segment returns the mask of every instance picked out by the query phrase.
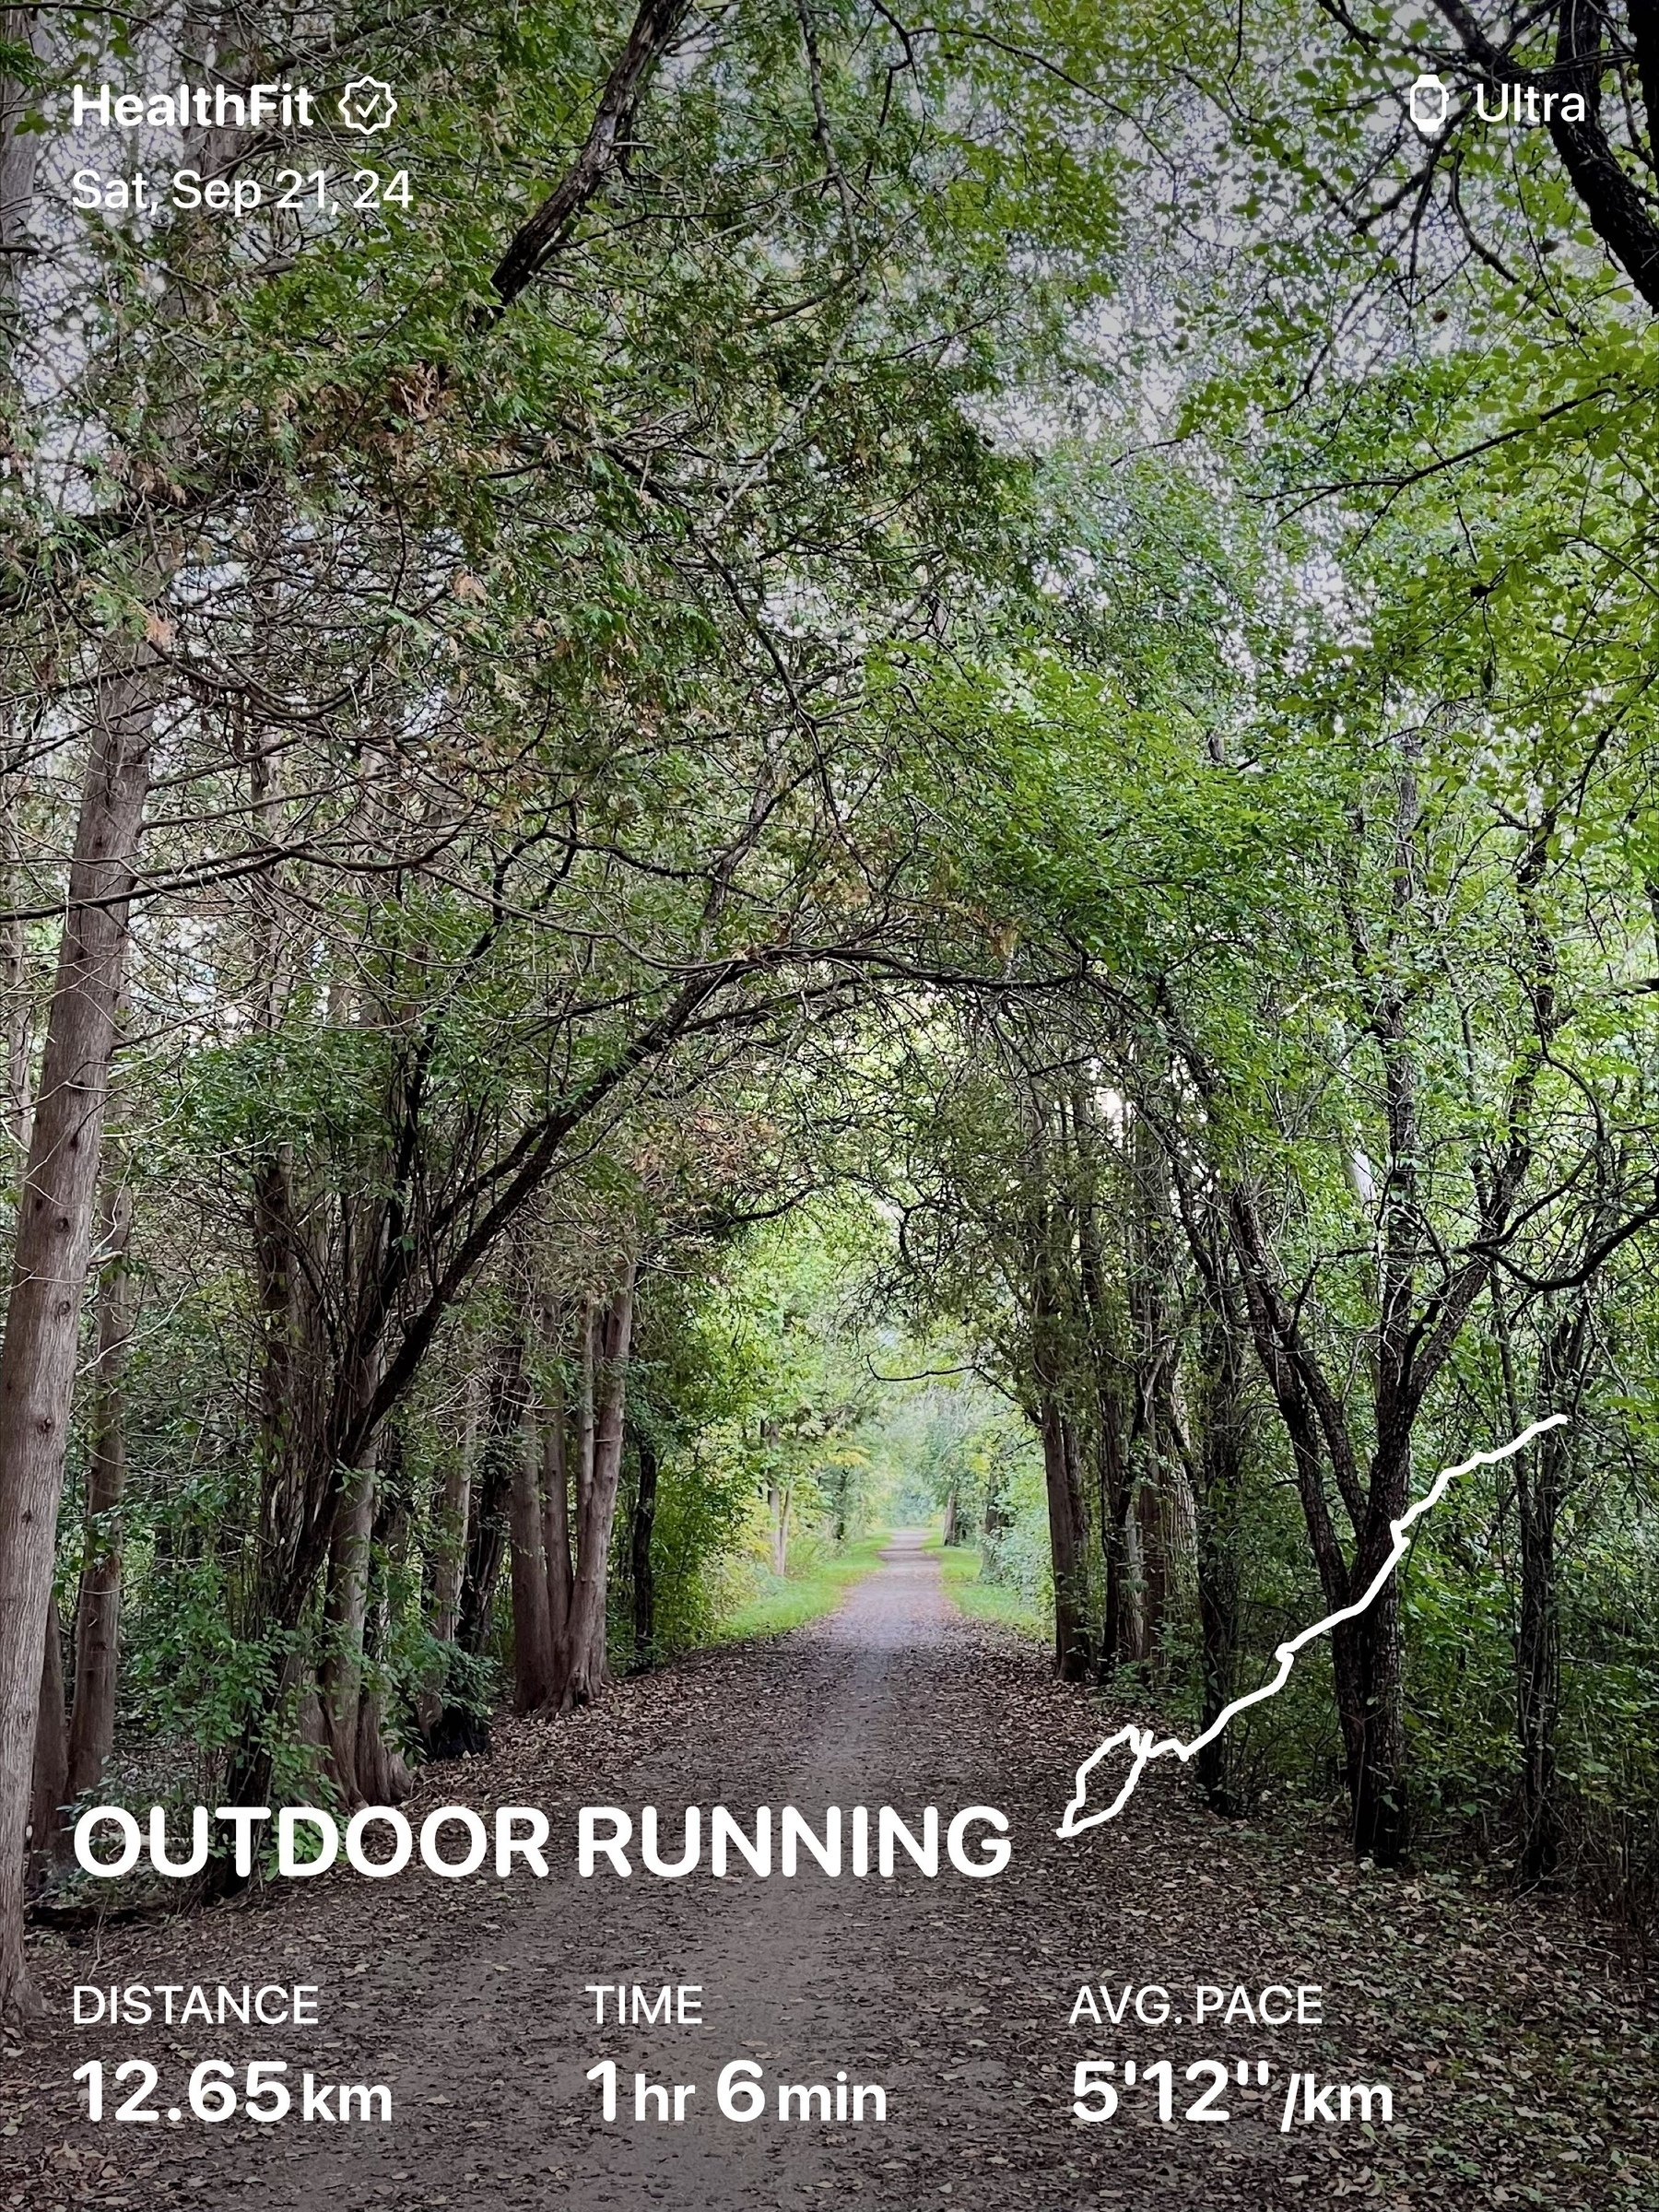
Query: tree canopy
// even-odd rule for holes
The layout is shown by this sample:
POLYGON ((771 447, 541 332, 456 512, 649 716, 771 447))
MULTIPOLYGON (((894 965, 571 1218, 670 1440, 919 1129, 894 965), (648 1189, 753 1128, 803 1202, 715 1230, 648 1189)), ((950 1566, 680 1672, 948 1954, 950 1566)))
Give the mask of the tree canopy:
POLYGON ((1659 825, 1654 782, 1659 16, 1646 0, 1535 7, 975 3, 919 15, 885 0, 695 0, 375 12, 189 0, 176 17, 13 8, 0 52, 2 955, 10 1294, 0 1356, 0 1998, 26 2007, 25 1894, 61 1878, 65 1809, 152 1778, 181 1742, 227 1802, 393 1802, 412 1762, 483 1747, 496 1702, 552 1714, 705 1638, 906 1501, 939 1513, 1071 1679, 1206 1721, 1261 1673, 1281 1635, 1363 1589, 1429 1475, 1559 1410, 1570 1424, 1461 1488, 1386 1595, 1197 1777, 1219 1817, 1284 1795, 1327 1806, 1362 1856, 1480 1853, 1528 1883, 1572 1877, 1650 1945, 1653 1862, 1659 825), (139 148, 148 169, 264 182, 255 209, 75 204, 72 174, 131 172, 133 147, 65 118, 74 84, 385 78, 399 112, 384 138, 193 123, 139 148))

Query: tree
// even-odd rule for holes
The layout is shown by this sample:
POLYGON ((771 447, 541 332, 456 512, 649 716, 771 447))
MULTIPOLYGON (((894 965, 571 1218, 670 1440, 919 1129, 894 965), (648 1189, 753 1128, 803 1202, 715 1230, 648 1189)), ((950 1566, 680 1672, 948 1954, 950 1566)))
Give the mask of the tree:
POLYGON ((131 650, 128 672, 100 682, 69 885, 68 903, 30 1138, 0 1356, 0 2012, 13 2019, 35 2004, 22 1956, 22 1868, 33 1750, 54 1561, 55 1532, 79 1333, 81 1295, 90 1258, 104 1114, 121 1000, 134 858, 147 794, 154 695, 146 678, 156 659, 151 648, 131 650))

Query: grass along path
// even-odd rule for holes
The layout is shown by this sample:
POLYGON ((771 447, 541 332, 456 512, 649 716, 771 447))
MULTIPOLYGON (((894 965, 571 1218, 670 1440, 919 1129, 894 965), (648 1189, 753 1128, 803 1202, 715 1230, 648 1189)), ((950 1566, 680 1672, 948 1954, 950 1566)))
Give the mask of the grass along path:
POLYGON ((891 1540, 888 1532, 879 1530, 824 1554, 808 1564, 804 1571, 781 1578, 769 1572, 756 1596, 720 1625, 715 1642, 739 1642, 786 1632, 836 1611, 851 1589, 878 1568, 882 1548, 891 1540))
POLYGON ((938 1557, 946 1593, 957 1608, 971 1618, 993 1622, 1044 1642, 1051 1633, 1051 1624, 1030 1608, 1018 1589, 982 1580, 982 1557, 977 1547, 944 1547, 941 1536, 931 1539, 927 1548, 938 1557))

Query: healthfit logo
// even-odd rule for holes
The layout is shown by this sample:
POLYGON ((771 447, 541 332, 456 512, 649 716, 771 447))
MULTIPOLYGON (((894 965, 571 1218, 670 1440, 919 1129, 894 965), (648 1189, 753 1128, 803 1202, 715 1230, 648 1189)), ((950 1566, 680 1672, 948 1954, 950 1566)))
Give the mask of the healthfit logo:
MULTIPOLYGON (((77 83, 72 89, 72 128, 96 124, 107 129, 181 129, 193 126, 226 129, 310 129, 328 121, 326 96, 288 82, 255 83, 240 91, 221 85, 210 88, 182 84, 160 92, 135 92, 103 84, 93 88, 77 83)), ((367 135, 389 128, 398 105, 391 85, 368 75, 348 83, 332 108, 346 128, 367 135)))

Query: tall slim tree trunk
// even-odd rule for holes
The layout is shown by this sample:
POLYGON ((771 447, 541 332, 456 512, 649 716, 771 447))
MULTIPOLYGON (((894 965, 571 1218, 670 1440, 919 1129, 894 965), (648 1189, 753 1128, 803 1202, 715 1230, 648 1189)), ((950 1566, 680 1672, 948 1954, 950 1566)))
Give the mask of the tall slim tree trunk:
POLYGON ((1155 1677, 1160 1671, 1159 1664, 1163 1648, 1162 1633, 1171 1609, 1167 1555, 1164 1547, 1163 1502, 1160 1480, 1164 1471, 1154 1453, 1143 1457, 1132 1496, 1133 1551, 1138 1562, 1138 1578, 1144 1618, 1144 1630, 1141 1653, 1155 1677))
MULTIPOLYGON (((11 373, 20 291, 27 261, 41 134, 23 127, 35 97, 29 84, 0 73, 0 349, 4 398, 0 419, 8 445, 16 445, 20 397, 11 373)), ((0 924, 0 996, 4 1016, 4 1124, 13 1154, 5 1164, 6 1184, 27 1176, 32 1124, 31 1034, 33 1015, 26 924, 18 917, 0 924)), ((52 1771, 62 1742, 54 1742, 53 1674, 57 1667, 56 1729, 62 1730, 61 1646, 56 1648, 56 1606, 49 1605, 49 1619, 41 1647, 34 1730, 26 1753, 29 1794, 25 1816, 34 1844, 40 1845, 42 1796, 54 1787, 52 1771)), ((25 907, 19 830, 27 771, 7 760, 0 798, 0 893, 8 906, 25 907)), ((41 54, 45 45, 45 11, 33 6, 0 9, 0 34, 9 46, 41 54)), ((7 1982, 9 1944, 0 1937, 0 2008, 8 2019, 32 2002, 25 1986, 14 1991, 7 1982)), ((13 1900, 0 1887, 0 1912, 10 1912, 13 1900)), ((59 1795, 66 1792, 66 1778, 58 1778, 59 1795)), ((0 1740, 0 1760, 8 1753, 0 1740)))
MULTIPOLYGON (((428 1559, 431 1592, 430 1630, 435 1641, 445 1645, 455 1642, 471 1523, 473 1479, 478 1427, 478 1384, 475 1371, 469 1371, 466 1380, 466 1411, 460 1450, 446 1459, 431 1524, 428 1559)), ((445 1731, 446 1700, 442 1680, 425 1686, 417 1701, 417 1718, 429 1757, 453 1756, 445 1731)))
POLYGON ((942 1545, 946 1549, 959 1546, 960 1539, 959 1526, 960 1517, 957 1486, 953 1480, 947 1491, 945 1507, 942 1545))
POLYGON ((18 1229, 0 1368, 0 2017, 14 2018, 35 2006, 23 1955, 23 1861, 44 1643, 84 1288, 90 1254, 105 1112, 128 935, 128 902, 147 787, 151 733, 157 700, 153 650, 131 648, 125 670, 101 679, 88 754, 58 971, 48 1017, 46 1041, 18 1229))
POLYGON ((337 1500, 329 1555, 324 1606, 325 1648, 318 1672, 318 1688, 332 1777, 344 1805, 351 1809, 363 1801, 357 1769, 371 1536, 376 1504, 376 1473, 371 1453, 354 1473, 337 1500))
POLYGON ((774 1478, 769 1482, 767 1494, 771 1561, 772 1572, 782 1580, 787 1573, 792 1490, 790 1483, 774 1478))
POLYGON ((591 1296, 583 1300, 580 1330, 578 1387, 573 1426, 573 1467, 578 1534, 581 1529, 594 1479, 595 1451, 596 1396, 601 1315, 599 1301, 591 1296))
POLYGON ((1106 1347, 1095 1347, 1097 1375, 1094 1413, 1094 1441, 1104 1585, 1100 1654, 1100 1679, 1108 1681, 1119 1666, 1135 1662, 1144 1654, 1146 1644, 1138 1541, 1131 1524, 1132 1484, 1130 1480, 1126 1415, 1123 1391, 1110 1367, 1106 1347))
POLYGON ((562 1385, 540 1410, 542 1476, 543 1549, 547 1583, 548 1639, 555 1680, 558 1673, 559 1655, 567 1636, 572 1594, 573 1570, 571 1558, 566 1411, 562 1385))
POLYGON ((514 1473, 524 1456, 527 1409, 523 1342, 515 1329, 509 1328, 500 1342, 489 1388, 489 1397, 455 1639, 465 1651, 479 1656, 489 1641, 500 1567, 509 1547, 511 1500, 514 1473))
MULTIPOLYGON (((1398 1577, 1391 1577, 1368 1611, 1333 1632, 1333 1663, 1345 1748, 1355 1854, 1384 1867, 1400 1864, 1409 1843, 1409 1808, 1404 1711, 1403 1641, 1398 1577)), ((1361 1587, 1364 1580, 1356 1572, 1355 1586, 1361 1587)))
MULTIPOLYGON (((0 999, 4 1007, 5 1093, 3 1106, 6 1133, 16 1152, 16 1171, 20 1178, 28 1153, 32 1118, 31 1053, 33 1009, 26 925, 20 918, 8 918, 0 924, 0 999)), ((7 775, 0 788, 0 885, 8 904, 26 907, 18 831, 23 781, 21 775, 7 775)), ((9 1185, 13 1173, 13 1161, 6 1161, 5 1179, 9 1185)))
POLYGON ((1142 1519, 1136 1509, 1136 1491, 1132 1479, 1120 1521, 1123 1565, 1123 1598, 1118 1652, 1120 1663, 1139 1666, 1147 1660, 1152 1649, 1147 1598, 1147 1571, 1142 1541, 1142 1519))
MULTIPOLYGON (((318 1687, 330 1770, 344 1804, 350 1808, 361 1801, 357 1767, 372 1532, 376 1512, 379 1437, 359 1454, 356 1467, 341 1477, 335 1499, 327 1547, 324 1596, 324 1647, 318 1669, 318 1687)), ((381 1372, 378 1349, 359 1353, 353 1386, 359 1402, 371 1398, 381 1372)))
POLYGON ((441 1641, 453 1641, 456 1633, 470 1531, 472 1489, 480 1424, 482 1389, 476 1368, 469 1367, 465 1381, 463 1436, 459 1452, 445 1464, 440 1493, 433 1569, 433 1635, 441 1641))
POLYGON ((1070 1104, 1071 1131, 1077 1161, 1075 1212, 1077 1224, 1077 1279, 1087 1327, 1083 1366, 1089 1384, 1085 1428, 1092 1458, 1101 1560, 1102 1600, 1097 1668, 1101 1681, 1109 1681, 1119 1665, 1137 1658, 1145 1648, 1137 1547, 1132 1547, 1129 1526, 1131 1500, 1129 1419, 1124 1381, 1127 1364, 1121 1341, 1125 1305, 1110 1288, 1102 1217, 1106 1151, 1102 1137, 1099 1100, 1090 1083, 1078 1079, 1072 1087, 1070 1104))
MULTIPOLYGON (((1405 1720, 1403 1625, 1400 1574, 1390 1575, 1372 1605, 1358 1618, 1339 1624, 1332 1633, 1332 1661, 1339 1722, 1342 1729, 1355 1855, 1388 1866, 1403 1861, 1409 1842, 1410 1816, 1405 1720)), ((1410 1440, 1394 1439, 1393 1450, 1380 1447, 1371 1465, 1368 1509, 1346 1578, 1345 1603, 1370 1584, 1392 1547, 1392 1524, 1405 1510, 1410 1485, 1410 1440)))
POLYGON ((74 1800, 96 1785, 112 1751, 118 1682, 123 1547, 120 1515, 126 1477, 124 1385, 126 1353, 135 1320, 134 1280, 130 1265, 131 1192, 120 1182, 111 1194, 106 1236, 107 1257, 98 1295, 98 1346, 95 1368, 85 1537, 76 1611, 75 1686, 68 1750, 67 1794, 74 1800))
MULTIPOLYGON (((0 347, 8 367, 13 347, 12 322, 26 266, 37 170, 43 134, 21 127, 39 95, 32 85, 0 74, 0 347)), ((46 59, 49 10, 37 5, 0 8, 0 35, 10 47, 33 53, 37 60, 46 59)))
MULTIPOLYGON (((476 1658, 484 1653, 491 1633, 501 1562, 509 1547, 510 1502, 515 1465, 525 1456, 528 1406, 522 1336, 511 1327, 498 1343, 490 1378, 476 1478, 471 1485, 468 1533, 453 1640, 459 1651, 476 1658)), ((483 1754, 489 1747, 488 1721, 453 1698, 446 1688, 440 1714, 425 1734, 429 1756, 435 1759, 483 1754)))
POLYGON ((570 1618, 556 1691, 561 1707, 582 1706, 595 1701, 603 1690, 606 1664, 606 1613, 609 1558, 622 1462, 627 1371, 632 1331, 635 1265, 630 1260, 624 1281, 603 1310, 594 1334, 591 1426, 591 1477, 580 1488, 576 1565, 570 1618))
POLYGON ((1165 1671, 1168 1627, 1188 1617, 1195 1579, 1194 1511, 1186 1441, 1179 1396, 1180 1328, 1172 1308, 1172 1286, 1176 1280, 1175 1239, 1170 1209, 1170 1167, 1155 1130, 1144 1113, 1135 1113, 1130 1146, 1134 1172, 1126 1236, 1134 1404, 1129 1449, 1133 1483, 1131 1511, 1140 1561, 1141 1657, 1152 1660, 1159 1676, 1165 1671))
POLYGON ((1029 1102, 1025 1258, 1030 1303, 1030 1378, 1027 1409, 1039 1431, 1043 1461, 1054 1611, 1056 1668, 1062 1680, 1087 1680, 1094 1671, 1094 1638, 1090 1629, 1088 1521, 1074 1409, 1076 1373, 1085 1347, 1079 1343, 1076 1300, 1067 1297, 1071 1226, 1053 1195, 1053 1164, 1047 1101, 1029 1102))
POLYGON ((638 1476, 632 1521, 630 1562, 635 1666, 642 1668, 654 1663, 656 1637, 656 1596, 652 1552, 660 1472, 657 1452, 652 1439, 641 1431, 636 1433, 638 1476))
MULTIPOLYGON (((1516 1650, 1516 1721, 1521 1757, 1522 1833, 1516 1877, 1529 1886, 1550 1879, 1559 1867, 1561 1835, 1556 1737, 1560 1699, 1560 1611, 1557 1554, 1558 1529, 1572 1464, 1571 1429, 1547 1431, 1515 1464, 1521 1579, 1516 1650)), ((1583 1392, 1594 1335, 1587 1295, 1545 1335, 1539 1358, 1537 1402, 1546 1412, 1578 1405, 1583 1392)))
POLYGON ((48 1878, 56 1852, 67 1792, 67 1767, 62 1633, 55 1598, 49 1602, 41 1677, 30 1794, 29 1873, 31 1883, 48 1878))
POLYGON ((1534 1468, 1518 1477, 1521 1586, 1516 1655, 1516 1725, 1521 1752, 1522 1834, 1516 1875, 1528 1885, 1547 1881, 1558 1869, 1560 1840, 1556 1732, 1560 1689, 1560 1644, 1556 1544, 1566 1452, 1559 1430, 1539 1439, 1533 1448, 1534 1468))
POLYGON ((393 1805, 407 1794, 413 1783, 401 1752, 390 1736, 382 1698, 373 1677, 373 1664, 384 1657, 392 1626, 391 1585, 406 1569, 409 1536, 409 1518, 404 1454, 405 1430, 402 1418, 394 1418, 382 1433, 376 1476, 376 1512, 371 1537, 371 1583, 364 1637, 365 1679, 359 1700, 355 1767, 359 1789, 365 1803, 393 1805))
MULTIPOLYGON (((23 396, 12 374, 22 281, 29 264, 31 218, 42 135, 26 125, 37 95, 29 82, 0 73, 0 429, 14 453, 20 448, 23 396)), ((3 1170, 6 1185, 24 1182, 29 1164, 32 1122, 31 1049, 34 1013, 25 922, 15 917, 0 924, 0 1006, 4 1018, 4 1125, 11 1151, 3 1170)), ((55 1605, 52 1605, 38 1660, 37 1704, 29 1747, 23 1753, 29 1795, 24 1813, 34 1844, 40 1846, 47 1798, 66 1794, 66 1777, 57 1771, 63 1756, 62 1659, 55 1605)), ((18 764, 6 759, 0 799, 0 900, 19 909, 27 905, 21 859, 21 803, 27 785, 27 747, 20 747, 18 764)), ((48 44, 47 10, 32 6, 0 9, 0 33, 8 47, 43 58, 48 44)), ((0 2010, 8 2019, 33 2003, 25 1986, 14 1993, 6 1981, 9 1941, 0 1937, 0 2010)), ((0 1888, 0 1912, 12 1912, 11 1896, 0 1888)), ((18 1880, 25 1878, 18 1841, 18 1880)))
POLYGON ((540 1441, 529 1421, 521 1417, 510 1478, 510 1518, 515 1711, 524 1713, 540 1710, 551 1695, 554 1678, 554 1657, 550 1631, 548 1567, 545 1547, 543 1505, 540 1477, 540 1441))
POLYGON ((1040 1426, 1047 1500, 1055 1616, 1055 1663, 1062 1680, 1088 1680, 1093 1670, 1093 1641, 1088 1611, 1087 1525, 1075 1441, 1057 1398, 1046 1395, 1041 1402, 1040 1426))
MULTIPOLYGON (((1199 1479, 1196 1505, 1196 1564, 1202 1703, 1201 1728, 1206 1732, 1232 1699, 1241 1604, 1240 1527, 1248 1424, 1243 1382, 1244 1348, 1241 1321, 1221 1302, 1227 1294, 1218 1291, 1200 1340, 1199 1479)), ((1229 1741, 1225 1731, 1196 1755, 1195 1780, 1212 1810, 1230 1816, 1241 1809, 1228 1781, 1229 1741)))

